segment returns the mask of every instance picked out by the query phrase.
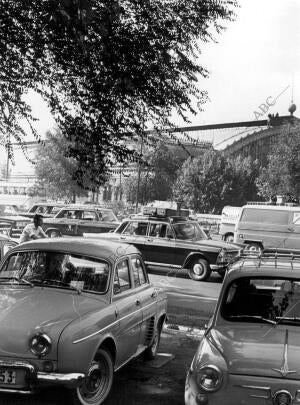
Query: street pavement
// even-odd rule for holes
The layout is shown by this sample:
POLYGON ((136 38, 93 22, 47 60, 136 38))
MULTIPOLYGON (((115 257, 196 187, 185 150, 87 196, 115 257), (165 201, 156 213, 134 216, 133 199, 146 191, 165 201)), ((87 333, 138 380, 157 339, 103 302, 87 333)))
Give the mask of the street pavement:
POLYGON ((163 288, 167 292, 168 300, 168 305, 167 310, 169 323, 199 328, 204 327, 204 326, 212 315, 221 289, 221 278, 217 275, 213 274, 208 281, 202 282, 198 282, 182 276, 173 277, 160 274, 150 274, 149 276, 150 280, 155 286, 163 288))
MULTIPOLYGON (((168 299, 168 324, 163 330, 157 359, 151 362, 144 362, 142 358, 133 361, 116 373, 111 395, 104 405, 183 405, 185 376, 190 365, 203 332, 202 328, 211 315, 221 288, 221 278, 213 276, 206 282, 198 282, 179 276, 174 277, 157 274, 150 274, 150 281, 155 285, 163 288, 167 291, 168 299)), ((0 405, 72 405, 67 391, 62 388, 49 388, 31 396, 23 396, 12 394, 0 394, 0 405)))

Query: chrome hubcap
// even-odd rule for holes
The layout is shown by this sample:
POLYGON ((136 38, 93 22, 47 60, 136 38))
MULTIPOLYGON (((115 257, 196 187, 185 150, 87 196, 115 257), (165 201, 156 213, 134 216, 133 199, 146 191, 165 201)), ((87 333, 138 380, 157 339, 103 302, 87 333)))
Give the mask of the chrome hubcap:
POLYGON ((204 270, 203 266, 200 264, 198 263, 194 265, 193 270, 196 275, 199 276, 203 274, 204 270))

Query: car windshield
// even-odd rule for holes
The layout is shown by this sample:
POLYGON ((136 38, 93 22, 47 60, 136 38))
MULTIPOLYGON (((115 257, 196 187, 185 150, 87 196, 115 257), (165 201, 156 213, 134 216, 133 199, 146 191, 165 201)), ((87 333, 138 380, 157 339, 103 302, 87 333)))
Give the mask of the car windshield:
POLYGON ((300 325, 300 280, 296 279, 255 278, 244 277, 236 280, 227 288, 221 308, 221 314, 225 319, 230 321, 247 322, 278 324, 287 324, 300 325))
POLYGON ((107 291, 110 274, 110 267, 107 261, 88 257, 60 252, 40 251, 27 251, 15 253, 7 258, 0 271, 0 283, 20 280, 23 282, 28 282, 32 285, 43 285, 51 287, 85 290, 93 292, 103 293, 107 291))
POLYGON ((198 241, 202 239, 207 239, 207 237, 205 233, 201 228, 197 222, 185 222, 181 223, 177 223, 173 224, 173 228, 177 239, 198 241))

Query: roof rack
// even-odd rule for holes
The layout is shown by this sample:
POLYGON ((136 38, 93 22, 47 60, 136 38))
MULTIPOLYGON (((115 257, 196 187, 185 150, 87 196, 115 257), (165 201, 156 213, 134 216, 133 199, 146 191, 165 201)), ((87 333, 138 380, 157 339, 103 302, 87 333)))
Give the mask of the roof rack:
POLYGON ((265 249, 261 252, 255 252, 244 249, 242 250, 240 254, 240 258, 255 258, 259 259, 266 258, 272 258, 276 259, 280 258, 284 258, 292 260, 300 260, 300 249, 294 249, 274 248, 268 248, 270 249, 265 249))
POLYGON ((156 217, 160 218, 171 217, 185 217, 185 218, 189 217, 189 210, 187 209, 181 209, 177 210, 168 208, 164 208, 147 206, 143 208, 143 215, 146 216, 156 217))

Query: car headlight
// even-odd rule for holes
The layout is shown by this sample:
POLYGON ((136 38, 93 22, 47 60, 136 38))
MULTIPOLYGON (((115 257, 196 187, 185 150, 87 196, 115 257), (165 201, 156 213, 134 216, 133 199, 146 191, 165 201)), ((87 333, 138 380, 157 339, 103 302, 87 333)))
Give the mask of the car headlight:
POLYGON ((197 381, 198 385, 204 390, 209 392, 213 392, 216 391, 221 387, 222 383, 222 373, 220 369, 216 366, 212 365, 207 365, 205 366, 204 366, 198 370, 197 381))
POLYGON ((29 344, 30 349, 33 354, 37 356, 41 357, 45 356, 50 352, 52 344, 51 340, 49 336, 43 333, 40 333, 36 334, 30 339, 29 344))

